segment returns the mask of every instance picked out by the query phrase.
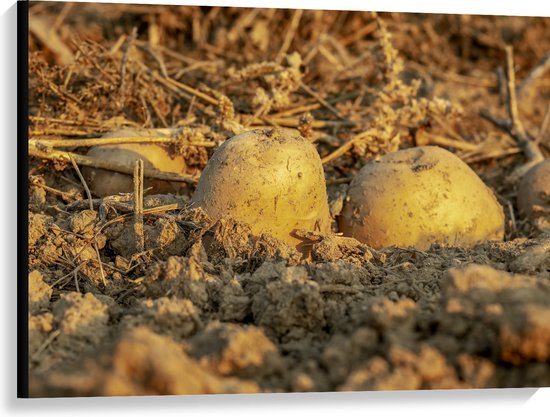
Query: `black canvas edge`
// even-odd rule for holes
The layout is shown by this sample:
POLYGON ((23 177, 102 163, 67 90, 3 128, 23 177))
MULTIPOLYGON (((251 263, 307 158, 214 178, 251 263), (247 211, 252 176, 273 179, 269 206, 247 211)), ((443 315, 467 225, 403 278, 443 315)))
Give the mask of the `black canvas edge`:
POLYGON ((17 398, 29 398, 28 367, 28 27, 28 19, 29 3, 25 0, 18 0, 17 5, 17 210, 18 214, 17 264, 17 398))

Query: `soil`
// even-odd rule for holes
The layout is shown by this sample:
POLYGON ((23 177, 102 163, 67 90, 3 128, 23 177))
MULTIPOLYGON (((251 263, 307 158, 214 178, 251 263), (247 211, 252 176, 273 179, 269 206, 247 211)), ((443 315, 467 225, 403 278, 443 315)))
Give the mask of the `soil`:
POLYGON ((516 209, 517 185, 528 158, 517 135, 504 123, 492 123, 486 113, 507 122, 506 45, 513 46, 518 109, 527 137, 535 140, 544 158, 550 156, 549 97, 550 18, 312 11, 204 7, 32 2, 30 7, 29 70, 29 339, 30 395, 34 397, 432 389, 550 386, 550 242, 548 209, 539 206, 539 216, 527 218, 516 209), (495 193, 506 214, 505 240, 482 242, 471 249, 433 244, 428 250, 391 247, 376 250, 338 233, 337 222, 351 177, 369 160, 394 150, 432 143, 447 148, 469 164, 495 193), (310 259, 271 235, 253 236, 250 226, 228 217, 213 222, 203 210, 188 205, 198 178, 215 149, 228 138, 249 128, 292 127, 314 142, 324 163, 333 224, 330 235, 305 231, 312 246, 310 259), (65 152, 71 152, 76 166, 86 166, 87 141, 110 132, 137 128, 171 128, 176 132, 171 149, 186 159, 188 177, 180 181, 179 194, 161 194, 149 189, 143 199, 142 228, 138 228, 133 190, 102 198, 90 192, 65 152), (59 141, 82 139, 84 145, 64 145, 59 141))

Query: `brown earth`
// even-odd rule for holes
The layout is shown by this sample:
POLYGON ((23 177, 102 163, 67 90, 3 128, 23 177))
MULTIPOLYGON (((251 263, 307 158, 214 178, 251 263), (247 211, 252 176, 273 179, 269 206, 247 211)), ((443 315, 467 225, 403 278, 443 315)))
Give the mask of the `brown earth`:
POLYGON ((520 116, 529 137, 537 140, 544 157, 550 154, 549 104, 550 72, 543 58, 550 50, 550 18, 393 14, 372 15, 366 12, 332 12, 198 7, 52 3, 31 3, 30 27, 29 307, 30 396, 72 396, 429 389, 550 386, 550 240, 545 213, 535 220, 518 215, 515 198, 525 159, 518 138, 488 120, 487 112, 506 121, 506 45, 513 46, 520 116), (258 125, 296 128, 315 143, 324 163, 333 220, 339 215, 349 180, 366 161, 396 149, 429 143, 447 147, 469 164, 495 192, 506 213, 505 241, 484 242, 470 249, 434 245, 426 251, 393 247, 377 250, 339 234, 334 220, 332 235, 308 234, 313 246, 311 260, 270 235, 252 236, 248 226, 227 218, 213 223, 203 211, 186 207, 199 175, 216 146, 235 134, 258 125), (72 163, 58 149, 85 156, 88 146, 59 145, 59 141, 96 138, 121 128, 175 128, 172 149, 185 157, 189 175, 179 195, 154 193, 143 198, 144 251, 137 249, 133 193, 90 199, 72 163))

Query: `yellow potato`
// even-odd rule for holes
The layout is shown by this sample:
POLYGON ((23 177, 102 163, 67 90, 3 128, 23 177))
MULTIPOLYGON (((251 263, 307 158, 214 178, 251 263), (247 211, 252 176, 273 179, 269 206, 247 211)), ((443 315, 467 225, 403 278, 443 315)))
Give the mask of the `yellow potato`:
POLYGON ((517 203, 520 214, 534 219, 544 215, 548 216, 550 212, 550 158, 539 163, 530 169, 523 178, 518 186, 517 203))
MULTIPOLYGON (((187 166, 184 157, 176 154, 170 150, 168 144, 152 143, 148 144, 136 143, 95 146, 89 149, 87 155, 101 160, 124 164, 132 168, 138 159, 144 160, 144 169, 155 169, 166 173, 185 174, 187 166)), ((133 192, 133 179, 131 175, 124 174, 106 170, 87 167, 82 170, 89 187, 94 194, 101 197, 123 193, 133 192)), ((143 189, 152 188, 145 194, 175 193, 183 187, 184 183, 145 178, 143 189)), ((171 129, 149 129, 140 131, 128 129, 108 133, 102 137, 107 138, 161 136, 171 137, 171 129)))
POLYGON ((295 235, 294 230, 301 229, 326 233, 330 232, 330 220, 325 180, 321 160, 314 146, 308 141, 292 131, 285 129, 258 129, 237 135, 223 143, 212 156, 202 174, 192 200, 194 206, 201 207, 215 220, 226 216, 248 224, 255 235, 268 233, 294 246, 303 253, 308 254, 310 247, 306 242, 295 235))
POLYGON ((493 193, 469 167, 455 155, 439 147, 427 146, 398 151, 381 157, 379 161, 371 161, 362 168, 351 183, 339 223, 340 231, 374 248, 380 248, 389 246, 414 247, 424 251, 433 243, 468 247, 485 240, 502 239, 504 232, 504 218, 503 211, 493 193))

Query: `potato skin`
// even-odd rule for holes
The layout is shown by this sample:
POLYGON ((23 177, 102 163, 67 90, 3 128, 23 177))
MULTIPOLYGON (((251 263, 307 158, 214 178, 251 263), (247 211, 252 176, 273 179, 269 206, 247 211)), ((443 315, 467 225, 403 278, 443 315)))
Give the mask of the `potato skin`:
MULTIPOLYGON (((132 168, 138 159, 144 160, 144 169, 156 169, 160 171, 185 175, 187 166, 183 156, 173 154, 167 145, 158 143, 144 144, 123 144, 96 146, 90 148, 87 155, 107 161, 123 163, 132 168)), ((82 170, 90 190, 99 197, 133 192, 133 178, 129 175, 85 166, 82 170)), ((171 131, 167 129, 158 129, 136 130, 127 129, 106 133, 102 138, 162 136, 170 137, 171 131)), ((151 188, 146 194, 176 193, 183 187, 183 183, 172 182, 145 178, 144 189, 151 188)))
POLYGON ((372 161, 366 164, 352 181, 339 223, 340 230, 344 235, 353 237, 375 248, 391 246, 413 247, 424 251, 435 243, 447 245, 468 247, 485 240, 502 239, 504 232, 504 216, 502 208, 491 191, 467 164, 450 152, 435 146, 424 146, 398 151, 381 157, 379 161, 372 161))
POLYGON ((248 224, 255 235, 268 233, 296 247, 304 254, 308 251, 308 244, 293 234, 294 229, 303 229, 325 233, 330 233, 330 219, 326 186, 322 164, 316 149, 309 141, 287 129, 256 129, 235 136, 227 140, 215 151, 204 170, 192 199, 193 206, 201 207, 215 220, 227 216, 248 224))
POLYGON ((550 210, 550 158, 539 163, 530 169, 521 180, 518 187, 517 204, 520 215, 534 219, 544 214, 538 213, 533 208, 537 206, 550 210))

